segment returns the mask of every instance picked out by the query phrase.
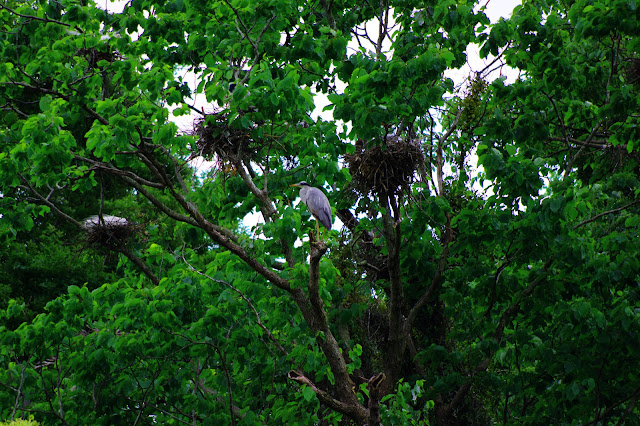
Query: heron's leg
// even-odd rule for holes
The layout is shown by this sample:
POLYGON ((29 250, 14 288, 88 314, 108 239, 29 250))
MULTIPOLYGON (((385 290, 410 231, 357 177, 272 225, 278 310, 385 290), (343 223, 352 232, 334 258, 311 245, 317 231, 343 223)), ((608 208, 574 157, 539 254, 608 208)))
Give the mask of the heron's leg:
POLYGON ((320 240, 319 227, 319 221, 314 216, 314 218, 316 222, 316 232, 317 230, 316 235, 318 240, 320 240))

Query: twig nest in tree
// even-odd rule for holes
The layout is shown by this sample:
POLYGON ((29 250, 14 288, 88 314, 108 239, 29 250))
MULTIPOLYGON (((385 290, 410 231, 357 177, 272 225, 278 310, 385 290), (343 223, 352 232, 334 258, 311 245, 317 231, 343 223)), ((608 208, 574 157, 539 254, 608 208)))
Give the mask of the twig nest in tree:
POLYGON ((124 244, 136 234, 139 228, 138 226, 130 222, 125 218, 108 215, 104 215, 101 220, 98 214, 84 219, 83 226, 86 231, 87 244, 110 249, 114 249, 124 244))
POLYGON ((216 156, 223 160, 236 159, 251 159, 255 157, 257 152, 262 146, 263 142, 252 137, 250 129, 236 128, 228 125, 228 113, 218 112, 219 113, 208 114, 194 122, 194 126, 193 135, 199 136, 193 149, 192 158, 201 156, 208 160, 212 160, 216 156))
POLYGON ((365 143, 359 139, 356 143, 355 153, 345 155, 345 159, 348 165, 356 190, 365 196, 371 192, 379 194, 396 194, 407 188, 411 184, 420 161, 425 161, 420 146, 411 140, 406 140, 395 135, 388 135, 384 145, 376 145, 367 147, 365 143))

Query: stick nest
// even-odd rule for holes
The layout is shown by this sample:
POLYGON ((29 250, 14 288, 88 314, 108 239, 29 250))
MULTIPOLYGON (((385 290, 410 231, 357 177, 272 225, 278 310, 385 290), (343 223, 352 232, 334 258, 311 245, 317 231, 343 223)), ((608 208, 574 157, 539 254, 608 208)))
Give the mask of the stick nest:
POLYGON ((258 152, 263 146, 265 142, 253 138, 249 129, 237 128, 229 126, 228 121, 228 113, 218 112, 219 113, 208 114, 194 122, 194 127, 193 134, 198 137, 196 144, 193 148, 192 158, 201 156, 207 160, 212 160, 217 156, 223 160, 240 159, 252 159, 256 157, 258 152))
POLYGON ((419 145, 409 140, 405 140, 395 135, 387 136, 386 144, 369 147, 361 140, 356 142, 356 149, 354 153, 345 155, 345 159, 348 165, 356 190, 365 196, 371 192, 379 194, 397 194, 406 189, 413 181, 415 172, 420 162, 425 160, 419 145))
POLYGON ((128 221, 124 218, 105 215, 102 222, 98 216, 92 216, 84 220, 83 226, 86 232, 86 245, 97 248, 102 248, 110 250, 116 250, 127 243, 140 232, 141 226, 128 221))

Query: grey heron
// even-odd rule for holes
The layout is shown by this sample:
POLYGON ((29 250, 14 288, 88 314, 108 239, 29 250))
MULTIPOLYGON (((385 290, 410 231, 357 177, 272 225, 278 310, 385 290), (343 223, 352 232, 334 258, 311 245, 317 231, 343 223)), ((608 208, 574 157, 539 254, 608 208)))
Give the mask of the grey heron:
POLYGON ((325 228, 330 230, 332 223, 331 208, 328 199, 322 190, 318 188, 310 186, 307 182, 303 181, 296 184, 292 184, 291 186, 300 188, 300 196, 310 212, 316 220, 316 228, 318 239, 319 237, 319 226, 318 222, 322 223, 325 228))

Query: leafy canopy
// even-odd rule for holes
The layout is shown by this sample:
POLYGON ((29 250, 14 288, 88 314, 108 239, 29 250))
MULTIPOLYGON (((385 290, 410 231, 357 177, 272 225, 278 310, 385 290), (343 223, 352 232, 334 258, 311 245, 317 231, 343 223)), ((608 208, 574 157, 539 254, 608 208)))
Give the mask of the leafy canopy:
POLYGON ((0 279, 0 419, 33 418, 41 424, 213 424, 339 424, 640 423, 638 362, 640 323, 639 187, 640 11, 636 1, 585 0, 564 2, 525 0, 509 18, 490 24, 482 2, 385 0, 379 3, 227 0, 209 2, 132 0, 118 13, 89 1, 9 1, 0 5, 0 224, 2 243, 0 279), (289 184, 303 180, 323 189, 344 227, 317 242, 310 216, 289 184), (477 43, 489 65, 458 86, 445 73, 465 65, 470 44, 477 43), (492 72, 507 65, 518 71, 511 83, 492 72), (255 226, 242 225, 248 213, 262 218, 255 226), (325 115, 314 119, 316 107, 326 97, 325 115))

